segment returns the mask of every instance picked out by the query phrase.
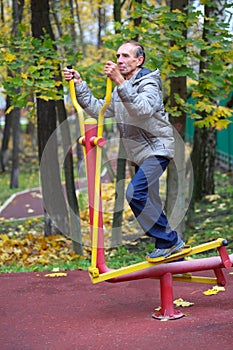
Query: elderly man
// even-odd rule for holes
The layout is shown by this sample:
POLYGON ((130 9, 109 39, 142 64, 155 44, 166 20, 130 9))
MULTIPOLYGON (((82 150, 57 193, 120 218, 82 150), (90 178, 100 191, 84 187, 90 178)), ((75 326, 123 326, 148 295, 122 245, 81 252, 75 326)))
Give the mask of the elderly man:
MULTIPOLYGON (((128 158, 135 166, 135 174, 128 186, 126 193, 126 197, 133 212, 144 232, 155 239, 155 248, 146 258, 151 261, 161 257, 167 257, 183 248, 184 243, 175 231, 171 229, 163 209, 159 193, 159 179, 174 155, 174 141, 172 128, 164 111, 162 92, 162 85, 159 70, 151 71, 143 66, 145 59, 144 47, 140 43, 133 41, 129 41, 122 44, 117 51, 116 55, 117 63, 107 61, 104 69, 105 73, 116 85, 113 91, 111 102, 105 113, 105 117, 115 117, 126 152, 128 158)), ((93 96, 86 83, 81 77, 77 70, 64 68, 64 75, 66 80, 74 79, 77 99, 82 108, 91 116, 97 117, 104 101, 93 96)))

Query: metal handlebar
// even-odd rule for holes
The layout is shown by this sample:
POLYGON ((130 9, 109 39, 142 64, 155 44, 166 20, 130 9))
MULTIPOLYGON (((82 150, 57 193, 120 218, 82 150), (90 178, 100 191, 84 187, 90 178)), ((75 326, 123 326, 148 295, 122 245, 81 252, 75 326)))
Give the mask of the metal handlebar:
MULTIPOLYGON (((94 182, 94 194, 93 222, 92 239, 92 247, 91 266, 90 270, 98 275, 97 262, 97 257, 98 239, 100 224, 99 220, 99 216, 101 197, 101 173, 102 151, 102 147, 105 142, 98 142, 104 139, 103 138, 104 114, 109 105, 111 101, 112 87, 112 81, 108 76, 106 84, 106 95, 104 103, 99 111, 97 125, 96 136, 93 141, 93 147, 96 147, 95 162, 95 174, 93 178, 94 182)), ((78 113, 80 129, 81 137, 85 139, 85 127, 84 122, 83 111, 80 105, 78 104, 76 96, 75 87, 73 79, 72 78, 69 82, 70 93, 73 106, 74 106, 78 113)), ((72 69, 72 66, 68 66, 67 69, 72 69)))
MULTIPOLYGON (((72 78, 69 82, 69 86, 71 99, 72 103, 78 114, 79 124, 81 137, 83 137, 85 133, 84 124, 84 118, 83 111, 81 107, 78 103, 76 96, 74 81, 72 78)), ((66 67, 69 69, 72 69, 72 66, 70 65, 66 67)))
POLYGON ((108 76, 106 86, 106 94, 105 101, 102 107, 99 112, 98 119, 98 131, 97 136, 98 138, 103 136, 104 115, 104 114, 109 105, 111 101, 112 87, 112 82, 110 78, 108 76))

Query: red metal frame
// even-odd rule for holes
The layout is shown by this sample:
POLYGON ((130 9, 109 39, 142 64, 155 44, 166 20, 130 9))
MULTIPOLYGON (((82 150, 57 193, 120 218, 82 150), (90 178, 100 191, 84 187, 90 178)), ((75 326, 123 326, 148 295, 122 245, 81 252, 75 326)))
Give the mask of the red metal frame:
MULTIPOLYGON (((97 123, 95 119, 90 118, 85 121, 85 137, 81 141, 84 146, 85 146, 86 150, 86 162, 87 170, 88 192, 89 204, 90 222, 91 238, 92 236, 93 227, 94 209, 94 203, 95 185, 96 163, 96 146, 94 142, 97 136, 97 123)), ((100 192, 100 202, 99 206, 98 227, 98 236, 97 259, 97 267, 101 273, 106 272, 109 270, 106 265, 105 261, 104 244, 103 219, 102 210, 102 206, 101 189, 100 192)), ((102 137, 102 142, 98 145, 103 147, 105 141, 102 137)))
POLYGON ((161 304, 161 309, 156 312, 152 314, 152 317, 156 319, 170 319, 168 320, 177 319, 183 317, 184 315, 183 313, 179 311, 174 309, 173 294, 173 286, 172 281, 173 283, 172 274, 169 272, 166 273, 160 277, 160 284, 161 304))
MULTIPOLYGON (((152 315, 155 319, 160 319, 164 318, 169 319, 177 319, 183 316, 182 313, 174 309, 173 298, 173 292, 172 279, 173 275, 208 270, 213 270, 219 285, 225 285, 226 281, 222 269, 232 267, 233 263, 233 253, 229 256, 225 246, 218 247, 219 256, 201 259, 166 263, 158 265, 155 265, 149 268, 106 280, 109 282, 114 283, 134 280, 148 278, 160 278, 161 310, 152 315)), ((86 149, 86 159, 88 183, 89 206, 90 214, 90 221, 91 233, 92 235, 93 221, 95 184, 96 162, 96 149, 97 123, 91 118, 85 122, 85 136, 81 141, 86 149)), ((100 274, 110 271, 106 265, 105 261, 103 224, 102 211, 101 192, 100 195, 98 234, 97 261, 96 266, 100 274)), ((105 144, 105 140, 101 137, 97 143, 100 147, 105 144)))

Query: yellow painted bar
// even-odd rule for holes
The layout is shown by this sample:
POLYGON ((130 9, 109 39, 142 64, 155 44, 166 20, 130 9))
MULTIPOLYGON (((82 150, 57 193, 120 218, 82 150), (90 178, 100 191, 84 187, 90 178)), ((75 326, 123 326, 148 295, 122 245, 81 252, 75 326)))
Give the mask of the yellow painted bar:
MULTIPOLYGON (((99 213, 100 189, 101 165, 101 158, 102 154, 101 149, 97 144, 96 153, 96 164, 95 185, 94 206, 93 221, 92 244, 92 250, 91 265, 90 270, 93 277, 98 275, 96 266, 97 260, 98 233, 99 219, 98 221, 99 213)), ((105 103, 100 110, 98 118, 98 125, 97 138, 102 137, 103 131, 104 114, 111 100, 112 86, 112 82, 110 78, 107 78, 105 103)), ((78 103, 76 96, 75 87, 73 79, 69 81, 69 86, 71 98, 72 103, 76 110, 78 114, 79 124, 80 128, 81 140, 84 136, 85 132, 83 111, 81 107, 78 103)))
MULTIPOLYGON (((97 259, 98 234, 99 222, 99 211, 101 183, 101 171, 102 153, 102 149, 97 143, 96 148, 96 164, 95 183, 94 204, 93 223, 92 242, 91 271, 96 271, 97 259)), ((98 122, 97 139, 103 136, 104 114, 111 100, 112 86, 112 82, 110 78, 107 78, 106 91, 106 96, 105 101, 102 107, 99 112, 98 118, 98 122)))
POLYGON ((192 282, 196 283, 211 284, 217 284, 217 278, 206 277, 200 276, 194 276, 190 274, 182 274, 180 275, 173 275, 172 277, 174 281, 192 282))
POLYGON ((100 274, 97 278, 91 275, 91 271, 89 271, 93 283, 96 283, 104 281, 113 278, 121 276, 127 274, 142 270, 153 267, 153 266, 158 265, 165 263, 172 262, 172 261, 185 256, 184 254, 179 254, 181 255, 176 254, 175 256, 169 256, 169 257, 165 259, 163 258, 155 263, 153 263, 145 261, 141 262, 125 267, 120 268, 116 270, 111 270, 105 273, 100 274))
MULTIPOLYGON (((92 241, 92 246, 91 263, 91 267, 92 269, 96 269, 97 261, 97 254, 98 238, 99 218, 99 211, 100 191, 100 165, 98 169, 97 168, 97 164, 101 164, 96 162, 95 182, 94 204, 93 219, 92 241)), ((97 149, 101 148, 97 146, 97 149)), ((101 150, 100 152, 100 158, 101 156, 101 150)), ((97 158, 97 153, 96 155, 96 160, 97 158)))
POLYGON ((178 253, 172 255, 165 259, 163 257, 160 261, 154 262, 149 262, 145 261, 140 263, 135 264, 115 270, 111 270, 107 272, 100 274, 98 277, 91 274, 91 270, 90 272, 89 270, 91 279, 93 284, 108 280, 109 279, 122 276, 131 273, 142 270, 161 264, 171 262, 174 260, 176 260, 180 257, 185 257, 195 254, 214 249, 219 247, 223 245, 224 239, 220 238, 216 240, 214 240, 214 241, 202 244, 195 247, 191 247, 190 251, 183 255, 181 250, 180 256, 178 253))
MULTIPOLYGON (((85 137, 84 115, 83 111, 81 107, 78 103, 76 96, 75 85, 73 80, 72 78, 69 82, 69 86, 71 98, 72 103, 77 112, 78 116, 80 132, 80 136, 78 141, 79 143, 79 144, 83 145, 83 140, 85 137)), ((85 161, 86 159, 86 151, 85 147, 83 147, 84 159, 85 161)), ((86 165, 86 161, 84 163, 85 171, 85 175, 87 172, 86 165)))
POLYGON ((105 281, 109 279, 132 273, 138 271, 146 269, 154 266, 154 264, 146 261, 143 262, 135 264, 115 270, 111 270, 105 273, 99 274, 99 276, 98 277, 94 277, 91 273, 91 272, 89 269, 91 279, 93 284, 105 281))
POLYGON ((191 248, 191 250, 186 256, 197 254, 203 252, 217 248, 223 245, 223 242, 226 240, 222 238, 219 238, 219 239, 209 242, 196 246, 191 248))
POLYGON ((72 103, 76 110, 78 114, 78 115, 80 130, 81 137, 83 137, 85 132, 84 127, 84 118, 83 111, 81 107, 78 103, 76 97, 75 87, 73 79, 72 78, 69 82, 69 86, 71 98, 72 103))
POLYGON ((112 87, 112 82, 110 78, 107 78, 106 89, 106 93, 105 102, 100 110, 98 117, 98 128, 97 137, 102 137, 103 135, 104 116, 104 114, 111 101, 112 87))

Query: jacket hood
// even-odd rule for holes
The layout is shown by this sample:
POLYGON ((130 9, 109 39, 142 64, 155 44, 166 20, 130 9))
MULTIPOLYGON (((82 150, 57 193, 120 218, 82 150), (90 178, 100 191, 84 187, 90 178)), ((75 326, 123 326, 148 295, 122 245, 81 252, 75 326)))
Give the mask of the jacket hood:
POLYGON ((142 67, 137 74, 135 79, 138 79, 152 72, 150 69, 142 67))
POLYGON ((138 72, 135 77, 134 80, 133 84, 136 83, 138 83, 141 79, 145 79, 145 77, 153 80, 154 79, 156 80, 159 85, 159 86, 162 91, 162 83, 159 69, 154 69, 156 70, 152 71, 150 69, 142 67, 138 72))

